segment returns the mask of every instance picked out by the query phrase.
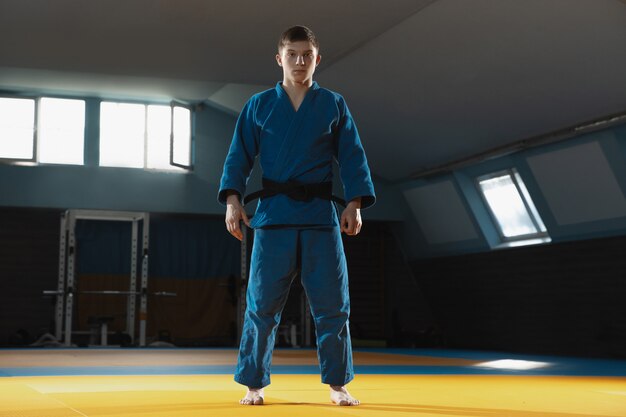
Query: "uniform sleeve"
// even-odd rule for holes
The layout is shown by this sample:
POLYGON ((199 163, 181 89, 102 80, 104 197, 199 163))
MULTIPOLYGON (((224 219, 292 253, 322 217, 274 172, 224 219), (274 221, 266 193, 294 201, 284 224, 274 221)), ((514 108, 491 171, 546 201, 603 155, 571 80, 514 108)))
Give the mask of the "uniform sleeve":
POLYGON ((255 118, 255 100, 250 99, 243 108, 238 118, 229 151, 225 161, 218 194, 218 200, 222 205, 226 205, 227 193, 230 189, 238 192, 241 198, 243 198, 252 167, 256 156, 258 152, 259 134, 255 118))
POLYGON ((354 121, 344 100, 340 99, 339 106, 340 118, 337 127, 335 141, 336 156, 339 164, 340 174, 344 189, 344 196, 347 203, 357 197, 361 197, 361 208, 367 208, 374 204, 376 199, 372 180, 365 153, 354 121))

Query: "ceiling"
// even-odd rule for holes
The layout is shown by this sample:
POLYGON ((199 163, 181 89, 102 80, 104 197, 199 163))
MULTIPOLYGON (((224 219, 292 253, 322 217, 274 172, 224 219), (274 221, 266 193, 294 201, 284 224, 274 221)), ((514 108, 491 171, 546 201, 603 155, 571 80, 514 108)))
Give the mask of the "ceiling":
POLYGON ((283 76, 274 59, 278 35, 288 26, 301 23, 313 28, 320 40, 322 60, 315 77, 321 85, 343 93, 355 118, 374 174, 392 181, 400 181, 426 169, 597 118, 626 111, 626 3, 620 0, 371 0, 267 0, 119 0, 97 1, 71 0, 0 0, 0 90, 31 90, 107 97, 202 101, 236 112, 251 93, 272 86, 283 76))

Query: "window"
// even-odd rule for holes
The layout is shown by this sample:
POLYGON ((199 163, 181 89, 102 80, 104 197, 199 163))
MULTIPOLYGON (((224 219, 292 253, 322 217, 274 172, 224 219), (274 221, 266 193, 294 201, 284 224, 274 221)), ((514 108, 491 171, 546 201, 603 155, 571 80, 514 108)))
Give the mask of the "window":
POLYGON ((550 241, 546 229, 518 172, 514 168, 478 178, 478 185, 484 199, 498 228, 502 241, 511 243, 515 242, 529 244, 550 241))
POLYGON ((0 100, 0 158, 7 159, 33 161, 35 160, 35 99, 12 98, 2 97, 0 100))
POLYGON ((39 107, 38 152, 38 161, 44 163, 50 163, 80 165, 84 165, 84 141, 85 119, 85 102, 81 100, 75 100, 51 98, 41 98, 39 107))
POLYGON ((145 105, 121 103, 102 102, 100 116, 100 166, 144 168, 145 133, 145 105))
POLYGON ((0 158, 4 160, 83 165, 84 158, 85 101, 81 100, 52 98, 44 97, 39 99, 31 98, 18 98, 0 97, 0 158))
POLYGON ((101 102, 100 129, 100 166, 158 169, 172 170, 191 169, 191 113, 189 109, 176 105, 150 105, 112 102, 101 102))
POLYGON ((148 120, 147 125, 148 131, 147 168, 157 169, 158 168, 172 168, 170 165, 170 140, 172 124, 171 109, 169 106, 148 105, 148 120))
MULTIPOLYGON (((179 171, 192 169, 192 111, 183 104, 173 102, 169 105, 156 105, 110 102, 101 102, 100 113, 100 166, 158 169, 179 171)), ((84 165, 86 104, 84 100, 44 97, 13 97, 0 97, 0 161, 84 165)))
POLYGON ((179 106, 173 106, 172 111, 173 117, 170 164, 184 168, 191 168, 191 161, 191 111, 187 108, 179 106))

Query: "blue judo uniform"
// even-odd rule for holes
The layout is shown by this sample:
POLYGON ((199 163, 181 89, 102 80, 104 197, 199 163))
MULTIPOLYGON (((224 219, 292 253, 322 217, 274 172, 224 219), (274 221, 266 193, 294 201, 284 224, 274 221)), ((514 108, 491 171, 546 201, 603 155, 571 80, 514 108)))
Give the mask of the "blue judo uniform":
MULTIPOLYGON (((344 385, 353 378, 351 343, 348 325, 350 305, 349 300, 347 267, 341 239, 337 211, 332 201, 322 198, 300 201, 283 194, 260 199, 250 225, 255 231, 246 309, 235 380, 249 387, 259 388, 269 385, 271 361, 276 332, 293 278, 299 273, 310 305, 315 326, 322 382, 334 385, 344 385)), ((342 96, 313 82, 297 112, 279 81, 276 87, 252 96, 245 105, 238 119, 221 180, 218 201, 225 205, 228 190, 236 190, 242 198, 257 154, 264 178, 277 182, 318 183, 332 181, 333 158, 338 161, 346 202, 361 196, 361 208, 366 208, 375 203, 375 194, 366 158, 355 124, 342 96)))

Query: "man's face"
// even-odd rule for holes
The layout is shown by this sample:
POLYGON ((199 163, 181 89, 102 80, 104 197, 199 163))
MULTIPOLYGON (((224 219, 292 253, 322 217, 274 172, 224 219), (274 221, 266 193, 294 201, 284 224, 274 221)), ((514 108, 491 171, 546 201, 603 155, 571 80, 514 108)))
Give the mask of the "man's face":
POLYGON ((304 83, 312 79, 316 67, 321 60, 321 56, 311 42, 307 41, 297 41, 295 42, 289 42, 284 45, 276 56, 277 64, 283 68, 284 80, 296 83, 304 83))

